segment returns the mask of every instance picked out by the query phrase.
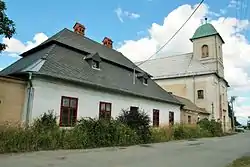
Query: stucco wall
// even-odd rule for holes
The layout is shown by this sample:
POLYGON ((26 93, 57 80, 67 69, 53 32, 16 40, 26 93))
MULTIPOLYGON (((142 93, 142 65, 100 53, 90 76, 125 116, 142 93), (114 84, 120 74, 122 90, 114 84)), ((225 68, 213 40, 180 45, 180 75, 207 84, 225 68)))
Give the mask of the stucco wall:
MULTIPOLYGON (((230 126, 230 121, 228 116, 227 95, 227 89, 226 84, 222 81, 219 82, 219 79, 214 75, 206 75, 202 76, 195 76, 195 78, 191 77, 187 78, 188 77, 170 79, 156 80, 157 83, 163 88, 168 91, 169 91, 178 96, 184 97, 191 100, 193 102, 198 106, 202 108, 205 108, 208 112, 212 113, 212 104, 213 102, 213 106, 214 116, 216 120, 219 119, 223 122, 223 117, 225 116, 226 127, 226 131, 230 126), (197 96, 197 90, 198 90, 200 89, 204 90, 204 99, 198 99, 197 96), (224 108, 225 112, 224 111, 221 116, 220 114, 220 99, 219 94, 220 94, 222 98, 221 97, 222 110, 222 112, 224 108)), ((212 114, 210 114, 210 118, 212 118, 212 114)))
POLYGON ((1 77, 0 78, 0 124, 8 122, 9 123, 14 123, 12 124, 18 123, 21 121, 21 117, 23 110, 25 98, 25 90, 26 86, 25 82, 18 80, 9 78, 1 77))
POLYGON ((205 118, 209 118, 209 115, 195 112, 183 109, 181 111, 181 122, 185 124, 188 124, 188 116, 191 116, 191 124, 196 124, 198 120, 198 117, 200 121, 201 120, 205 118))
POLYGON ((124 95, 105 92, 94 91, 93 89, 86 88, 57 81, 57 82, 48 81, 43 79, 38 79, 33 80, 34 96, 31 119, 33 119, 50 110, 53 110, 58 116, 60 113, 61 96, 66 96, 78 98, 78 109, 77 118, 84 117, 98 117, 99 113, 99 105, 100 101, 112 103, 112 109, 111 113, 112 117, 116 117, 120 113, 122 109, 128 109, 132 106, 136 106, 148 113, 152 120, 153 109, 160 109, 160 124, 168 124, 169 115, 169 111, 174 111, 174 116, 175 122, 180 122, 180 106, 167 103, 164 103, 131 96, 124 96, 124 95))

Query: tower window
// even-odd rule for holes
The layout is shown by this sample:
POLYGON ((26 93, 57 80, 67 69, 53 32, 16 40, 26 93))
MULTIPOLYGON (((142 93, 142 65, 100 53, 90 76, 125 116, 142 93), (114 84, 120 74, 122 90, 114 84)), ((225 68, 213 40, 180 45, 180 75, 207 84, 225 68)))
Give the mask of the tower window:
POLYGON ((201 49, 202 51, 202 58, 208 57, 209 55, 209 50, 208 45, 203 45, 201 49))
POLYGON ((203 90, 199 90, 197 91, 198 99, 204 99, 204 91, 203 90))

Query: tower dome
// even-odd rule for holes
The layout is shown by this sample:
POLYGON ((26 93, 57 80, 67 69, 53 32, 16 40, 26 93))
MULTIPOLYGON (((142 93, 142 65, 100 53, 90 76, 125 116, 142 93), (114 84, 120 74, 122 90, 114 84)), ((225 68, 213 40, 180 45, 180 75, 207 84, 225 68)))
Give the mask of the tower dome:
POLYGON ((197 28, 194 34, 190 40, 192 41, 196 39, 210 36, 214 35, 218 35, 221 39, 224 44, 224 41, 220 35, 217 31, 212 24, 208 23, 206 23, 197 28))

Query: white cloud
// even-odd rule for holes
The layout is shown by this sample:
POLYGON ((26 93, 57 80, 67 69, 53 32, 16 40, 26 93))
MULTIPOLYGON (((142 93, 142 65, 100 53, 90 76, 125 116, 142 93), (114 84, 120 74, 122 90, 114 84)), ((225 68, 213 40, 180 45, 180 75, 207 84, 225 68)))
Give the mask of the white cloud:
MULTIPOLYGON (((209 18, 209 22, 213 24, 217 30, 221 35, 225 42, 223 46, 224 60, 225 76, 231 86, 231 89, 236 90, 239 92, 243 92, 250 89, 250 58, 248 54, 250 51, 250 44, 243 32, 249 29, 249 20, 237 20, 236 18, 219 16, 215 19, 209 18), (237 22, 237 29, 234 28, 237 22)), ((193 11, 196 6, 192 6, 186 4, 178 7, 170 13, 164 18, 163 24, 152 23, 151 27, 147 30, 149 35, 137 40, 125 40, 123 43, 117 50, 121 52, 126 56, 133 61, 140 61, 148 58, 174 34, 193 11)), ((197 11, 195 14, 177 35, 157 56, 166 56, 183 53, 192 52, 192 44, 189 39, 193 34, 197 28, 201 25, 201 21, 205 16, 213 14, 215 15, 215 12, 211 11, 207 5, 203 4, 197 11)), ((249 106, 244 106, 236 108, 240 116, 249 114, 250 110, 249 106)), ((231 6, 237 2, 231 1, 231 6)), ((226 13, 223 9, 220 13, 226 13)), ((248 99, 248 103, 250 103, 250 99, 248 99)))
POLYGON ((20 54, 31 49, 35 47, 43 42, 49 38, 43 33, 38 33, 36 34, 35 34, 32 41, 28 41, 25 43, 24 43, 19 40, 14 38, 8 39, 9 38, 4 38, 2 39, 2 43, 6 44, 7 46, 6 50, 4 52, 8 53, 9 56, 16 57, 20 54))
POLYGON ((4 70, 2 69, 4 68, 0 68, 0 71, 4 70))
POLYGON ((115 8, 115 12, 118 18, 121 22, 124 22, 124 18, 126 17, 132 19, 136 19, 140 18, 140 15, 136 13, 131 12, 122 10, 121 8, 117 8, 116 10, 115 8))

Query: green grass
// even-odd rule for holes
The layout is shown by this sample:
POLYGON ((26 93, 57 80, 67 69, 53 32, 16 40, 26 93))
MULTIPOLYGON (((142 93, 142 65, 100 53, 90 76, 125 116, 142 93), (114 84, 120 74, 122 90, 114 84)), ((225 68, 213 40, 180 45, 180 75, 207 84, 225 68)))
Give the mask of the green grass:
POLYGON ((226 167, 250 167, 250 156, 244 156, 235 160, 230 164, 226 167))

